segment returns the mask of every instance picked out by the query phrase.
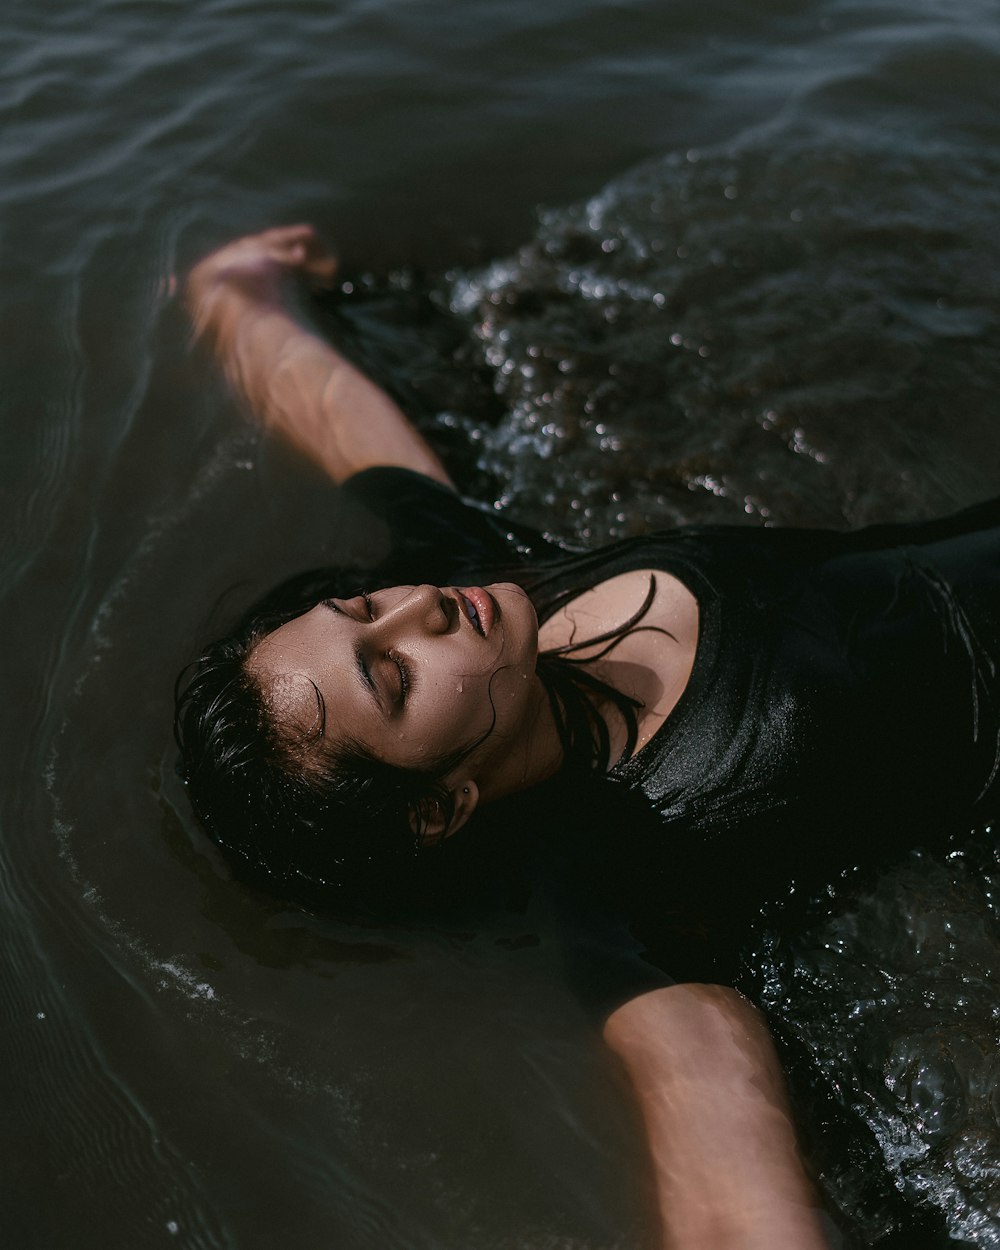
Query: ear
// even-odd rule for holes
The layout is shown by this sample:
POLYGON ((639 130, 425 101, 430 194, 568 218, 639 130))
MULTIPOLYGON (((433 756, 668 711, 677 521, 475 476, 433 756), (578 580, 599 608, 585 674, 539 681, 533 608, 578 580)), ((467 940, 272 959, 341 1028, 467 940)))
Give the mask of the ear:
POLYGON ((438 803, 434 805, 429 816, 419 828, 416 813, 411 813, 411 824, 425 845, 432 845, 457 832, 467 821, 475 811, 479 800, 479 792, 477 784, 472 779, 466 779, 449 788, 453 809, 450 821, 445 819, 445 813, 438 803))

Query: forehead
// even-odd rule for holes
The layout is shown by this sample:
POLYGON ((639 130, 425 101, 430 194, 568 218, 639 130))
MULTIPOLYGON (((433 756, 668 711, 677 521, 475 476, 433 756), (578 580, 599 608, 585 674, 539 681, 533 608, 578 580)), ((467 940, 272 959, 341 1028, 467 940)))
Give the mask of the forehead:
POLYGON ((250 653, 247 663, 251 671, 264 670, 275 672, 291 663, 300 664, 310 659, 316 647, 322 643, 329 645, 335 634, 336 614, 329 611, 321 612, 321 605, 317 605, 263 636, 254 646, 250 653))
MULTIPOLYGON (((331 692, 323 688, 329 684, 329 669, 337 667, 329 652, 336 647, 336 630, 332 628, 321 629, 321 620, 311 611, 266 634, 254 647, 247 658, 246 669, 259 685, 270 710, 279 722, 295 726, 308 736, 322 736, 325 726, 326 702, 331 692)), ((331 613, 331 627, 336 618, 331 613)))

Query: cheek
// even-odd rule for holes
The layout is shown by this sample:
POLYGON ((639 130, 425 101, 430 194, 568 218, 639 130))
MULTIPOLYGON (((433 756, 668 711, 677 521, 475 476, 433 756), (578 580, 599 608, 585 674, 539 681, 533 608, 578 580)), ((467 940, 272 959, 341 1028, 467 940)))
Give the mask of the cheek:
POLYGON ((528 706, 530 694, 530 674, 520 666, 512 666, 503 669, 494 676, 491 684, 488 684, 489 697, 485 699, 491 720, 495 713, 495 730, 508 734, 515 732, 528 706))
POLYGON ((434 734, 450 749, 464 748, 503 722, 505 709, 509 702, 509 694, 505 691, 503 682, 492 674, 479 674, 454 675, 445 681, 433 711, 435 717, 434 734))
POLYGON ((505 636, 502 657, 503 664, 512 684, 519 686, 531 680, 534 675, 537 662, 538 645, 537 632, 529 626, 533 622, 521 621, 512 621, 505 636))
POLYGON ((422 685, 414 692, 412 708, 417 715, 408 727, 408 737, 421 741, 432 754, 446 754, 468 745, 489 727, 492 716, 489 694, 489 679, 480 675, 440 669, 433 673, 424 673, 422 685))

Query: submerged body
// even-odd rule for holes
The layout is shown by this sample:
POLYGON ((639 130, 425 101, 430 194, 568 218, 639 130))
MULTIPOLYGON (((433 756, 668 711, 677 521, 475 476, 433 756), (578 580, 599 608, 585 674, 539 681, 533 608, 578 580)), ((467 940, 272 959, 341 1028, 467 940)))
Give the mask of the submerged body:
MULTIPOLYGON (((997 754, 997 667, 981 640, 998 635, 996 518, 978 514, 940 525, 843 534, 704 529, 642 539, 568 559, 550 551, 519 580, 491 582, 486 571, 517 556, 492 521, 460 502, 442 464, 392 401, 296 316, 289 279, 331 280, 335 263, 307 226, 242 240, 201 263, 188 284, 195 326, 210 338, 229 377, 259 416, 348 488, 362 493, 395 533, 405 577, 375 572, 361 594, 331 591, 243 630, 229 677, 261 739, 226 754, 231 772, 214 796, 217 817, 235 827, 249 813, 244 780, 257 766, 270 776, 264 825, 300 802, 312 862, 343 866, 330 813, 374 808, 424 846, 460 834, 481 803, 600 772, 621 800, 621 822, 589 859, 566 826, 551 829, 548 877, 570 900, 591 966, 582 976, 603 1017, 603 1035, 630 1075, 648 1129, 666 1245, 813 1248, 826 1245, 815 1197, 798 1154, 778 1064, 760 1015, 721 980, 727 965, 699 903, 693 847, 713 857, 730 885, 721 897, 751 911, 760 896, 745 880, 748 860, 766 858, 784 880, 846 858, 848 840, 869 841, 887 808, 904 803, 917 820, 986 814, 994 798, 997 754), (604 912, 625 918, 650 955, 635 961, 635 942, 604 942, 604 912), (560 686, 544 676, 554 659, 564 666, 560 686), (699 952, 690 921, 710 932, 699 952)), ((208 791, 213 761, 193 745, 197 698, 188 697, 182 719, 193 791, 208 791)), ((360 858, 374 861, 376 830, 355 816, 346 832, 360 858)), ((288 843, 289 875, 308 871, 288 843)))

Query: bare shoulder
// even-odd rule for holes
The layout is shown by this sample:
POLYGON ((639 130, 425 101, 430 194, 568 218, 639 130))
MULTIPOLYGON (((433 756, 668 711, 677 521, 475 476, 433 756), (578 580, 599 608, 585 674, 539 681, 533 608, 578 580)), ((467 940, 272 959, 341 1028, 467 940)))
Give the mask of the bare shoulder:
MULTIPOLYGON (((699 636, 699 609, 695 594, 676 577, 660 570, 642 569, 621 573, 582 592, 546 621, 539 633, 540 646, 548 651, 573 646, 573 659, 589 663, 594 675, 638 702, 636 751, 652 739, 679 702, 693 671, 699 636)), ((624 748, 621 725, 614 724, 612 735, 616 750, 624 748)))
MULTIPOLYGON (((572 599, 543 626, 540 639, 545 647, 556 647, 580 643, 589 638, 597 638, 622 626, 640 611, 652 588, 653 595, 641 622, 645 633, 650 627, 670 634, 678 643, 697 642, 699 611, 696 597, 678 578, 662 570, 640 569, 622 573, 599 583, 572 599)), ((587 658, 587 649, 582 649, 579 657, 587 658)))

